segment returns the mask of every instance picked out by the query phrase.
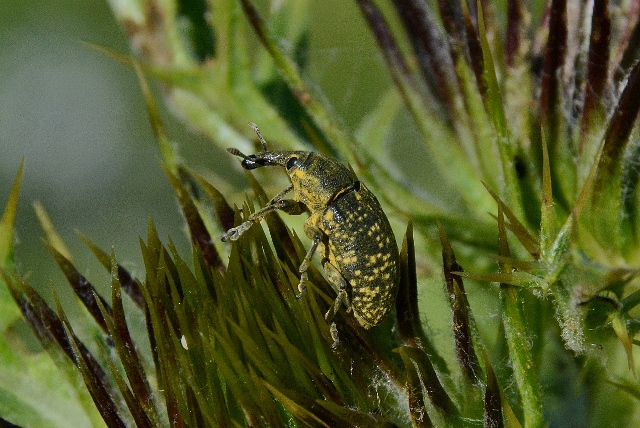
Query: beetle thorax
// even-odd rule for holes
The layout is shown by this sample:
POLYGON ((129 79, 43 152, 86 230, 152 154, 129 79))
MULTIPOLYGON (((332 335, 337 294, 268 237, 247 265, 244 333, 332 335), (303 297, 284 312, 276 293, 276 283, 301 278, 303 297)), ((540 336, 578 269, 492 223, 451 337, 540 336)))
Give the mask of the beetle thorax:
POLYGON ((316 153, 310 153, 308 157, 297 167, 287 171, 293 185, 294 199, 304 203, 311 212, 325 209, 331 202, 337 194, 351 186, 357 179, 353 173, 346 167, 340 163, 323 155, 316 153))

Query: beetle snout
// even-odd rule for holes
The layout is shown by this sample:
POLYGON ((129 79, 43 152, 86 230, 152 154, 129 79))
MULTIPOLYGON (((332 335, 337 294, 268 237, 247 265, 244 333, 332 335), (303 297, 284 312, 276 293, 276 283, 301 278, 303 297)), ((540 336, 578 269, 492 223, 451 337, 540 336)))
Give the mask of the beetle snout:
POLYGON ((248 170, 256 169, 257 168, 267 166, 283 166, 283 160, 281 156, 275 155, 271 152, 263 152, 255 154, 244 157, 241 163, 242 167, 248 170))
POLYGON ((265 161, 261 159, 252 158, 251 156, 242 160, 241 165, 244 169, 250 170, 258 168, 266 165, 265 161))
POLYGON ((270 160, 262 155, 258 155, 256 154, 247 156, 235 148, 228 148, 227 151, 233 155, 242 158, 241 166, 245 169, 250 170, 258 168, 263 166, 274 165, 270 160))

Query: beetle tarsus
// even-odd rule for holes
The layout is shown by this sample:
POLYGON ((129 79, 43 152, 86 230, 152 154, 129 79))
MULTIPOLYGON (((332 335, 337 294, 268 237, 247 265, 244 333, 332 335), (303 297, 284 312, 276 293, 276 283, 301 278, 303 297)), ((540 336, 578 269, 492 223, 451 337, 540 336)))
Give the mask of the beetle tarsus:
POLYGON ((222 240, 224 242, 229 241, 227 240, 235 241, 245 232, 251 227, 254 222, 255 221, 249 220, 236 227, 230 229, 223 235, 222 240))
POLYGON ((300 300, 306 292, 307 286, 306 288, 307 276, 306 272, 301 275, 301 277, 300 281, 298 285, 299 294, 296 295, 296 299, 300 300))
POLYGON ((328 322, 332 321, 339 309, 341 304, 345 302, 349 311, 350 306, 347 293, 345 289, 341 287, 335 300, 333 304, 325 314, 325 320, 328 322))
POLYGON ((307 269, 308 271, 310 261, 316 251, 320 241, 321 237, 320 233, 316 233, 312 244, 304 258, 299 268, 299 273, 301 274, 300 281, 298 285, 298 289, 300 292, 296 297, 297 299, 301 299, 306 290, 306 283, 308 279, 307 269))
POLYGON ((334 341, 330 348, 334 351, 338 346, 340 342, 339 339, 338 331, 335 322, 332 322, 330 326, 330 332, 331 336, 334 341))

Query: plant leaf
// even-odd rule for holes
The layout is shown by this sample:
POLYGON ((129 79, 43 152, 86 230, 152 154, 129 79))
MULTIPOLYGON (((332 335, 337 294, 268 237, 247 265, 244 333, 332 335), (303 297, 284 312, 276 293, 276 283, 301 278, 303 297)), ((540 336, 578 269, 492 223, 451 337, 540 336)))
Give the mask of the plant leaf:
POLYGON ((496 375, 490 362, 486 351, 483 347, 483 358, 485 362, 486 384, 484 399, 484 406, 485 410, 484 417, 484 427, 491 428, 500 428, 504 427, 501 409, 502 409, 502 405, 501 392, 496 375))
MULTIPOLYGON (((422 349, 408 346, 402 346, 396 350, 402 358, 406 370, 414 372, 415 379, 419 379, 420 384, 416 387, 425 391, 432 404, 450 421, 454 420, 458 417, 459 413, 454 403, 445 390, 439 380, 427 354, 422 349)), ((414 397, 414 404, 419 405, 425 401, 412 384, 412 394, 419 394, 414 397)), ((420 421, 422 409, 418 409, 414 408, 420 421)))
POLYGON ((626 352, 628 365, 635 378, 635 365, 633 355, 633 348, 631 342, 624 317, 617 311, 612 314, 611 319, 611 324, 615 333, 619 340, 622 344, 626 352))
POLYGON ((46 236, 46 242, 60 253, 68 260, 73 260, 71 253, 67 248, 62 239, 56 231, 46 211, 40 202, 36 201, 33 205, 35 211, 41 226, 46 236))
POLYGON ((192 240, 200 246, 203 256, 209 265, 219 270, 224 270, 225 267, 197 208, 189 195, 187 190, 176 176, 166 167, 162 166, 177 196, 191 235, 192 240))
POLYGON ((538 241, 517 218, 517 217, 503 201, 499 197, 496 193, 485 184, 483 183, 486 189, 497 203, 501 211, 505 214, 509 221, 509 225, 505 224, 514 234, 519 241, 531 256, 538 260, 540 254, 540 250, 538 241))
POLYGON ((327 136, 328 149, 332 154, 339 152, 344 156, 350 153, 355 144, 345 131, 340 128, 328 109, 313 95, 295 63, 277 45, 273 37, 267 30, 261 18, 250 0, 241 0, 242 7, 249 21, 263 45, 267 49, 281 74, 292 92, 320 130, 327 136))
MULTIPOLYGON (((130 272, 118 263, 117 270, 118 280, 122 288, 131 298, 139 308, 144 309, 144 303, 141 291, 140 290, 140 282, 132 276, 130 272)), ((102 250, 85 235, 78 231, 76 232, 98 260, 108 271, 111 271, 112 257, 102 250)))
POLYGON ((483 380, 483 376, 475 350, 472 334, 473 316, 469 305, 461 276, 453 273, 463 270, 456 260, 454 252, 443 228, 439 225, 438 229, 442 248, 442 253, 445 281, 447 289, 447 294, 453 317, 452 324, 456 354, 458 362, 467 381, 471 383, 480 384, 483 380))
MULTIPOLYGON (((521 291, 512 286, 501 282, 502 319, 507 343, 509 350, 509 355, 514 375, 519 391, 523 409, 525 426, 542 426, 544 420, 542 411, 541 394, 537 371, 532 369, 534 366, 522 312, 522 302, 521 291)), ((506 230, 502 208, 499 203, 498 208, 499 256, 509 258, 510 252, 506 235, 506 230)), ((500 262, 500 270, 510 272, 510 266, 500 262)))
MULTIPOLYGON (((15 219, 24 164, 24 158, 20 164, 1 218, 0 219, 0 270, 10 269, 14 269, 13 250, 13 243, 15 219)), ((20 316, 20 311, 13 303, 7 290, 8 284, 2 279, 6 276, 3 274, 0 278, 0 332, 4 333, 8 327, 16 321, 20 316)))
POLYGON ((454 110, 455 95, 456 85, 452 62, 445 42, 437 28, 437 24, 432 16, 432 11, 427 3, 414 0, 395 0, 394 5, 403 21, 404 28, 409 37, 424 80, 431 92, 447 107, 444 113, 449 115, 448 120, 450 124, 453 120, 451 114, 454 110))
POLYGON ((54 258, 60 269, 63 273, 76 295, 82 302, 96 322, 104 332, 107 332, 107 325, 103 314, 107 313, 107 317, 111 317, 112 313, 111 307, 84 276, 80 274, 74 265, 61 253, 45 241, 45 245, 54 258), (99 300, 101 305, 106 311, 102 312, 97 302, 99 300))

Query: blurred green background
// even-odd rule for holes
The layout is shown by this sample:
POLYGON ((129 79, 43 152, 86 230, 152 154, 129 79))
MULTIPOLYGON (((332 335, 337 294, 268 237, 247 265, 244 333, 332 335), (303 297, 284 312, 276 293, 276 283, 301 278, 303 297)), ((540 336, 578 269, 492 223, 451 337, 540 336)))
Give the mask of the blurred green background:
MULTIPOLYGON (((140 272, 140 261, 136 251, 138 235, 144 234, 148 218, 152 216, 161 233, 176 235, 182 224, 169 188, 158 166, 158 159, 134 72, 86 46, 83 41, 94 42, 127 52, 127 44, 106 3, 100 0, 80 1, 67 0, 48 2, 8 0, 0 2, 0 193, 5 201, 21 158, 26 158, 16 229, 18 270, 28 273, 29 282, 40 289, 55 284, 64 284, 64 278, 41 243, 42 232, 32 207, 33 200, 41 201, 80 265, 87 268, 89 276, 95 271, 103 274, 72 230, 81 230, 107 250, 114 244, 117 254, 135 271, 140 272)), ((48 289, 43 295, 50 297, 48 289)))

